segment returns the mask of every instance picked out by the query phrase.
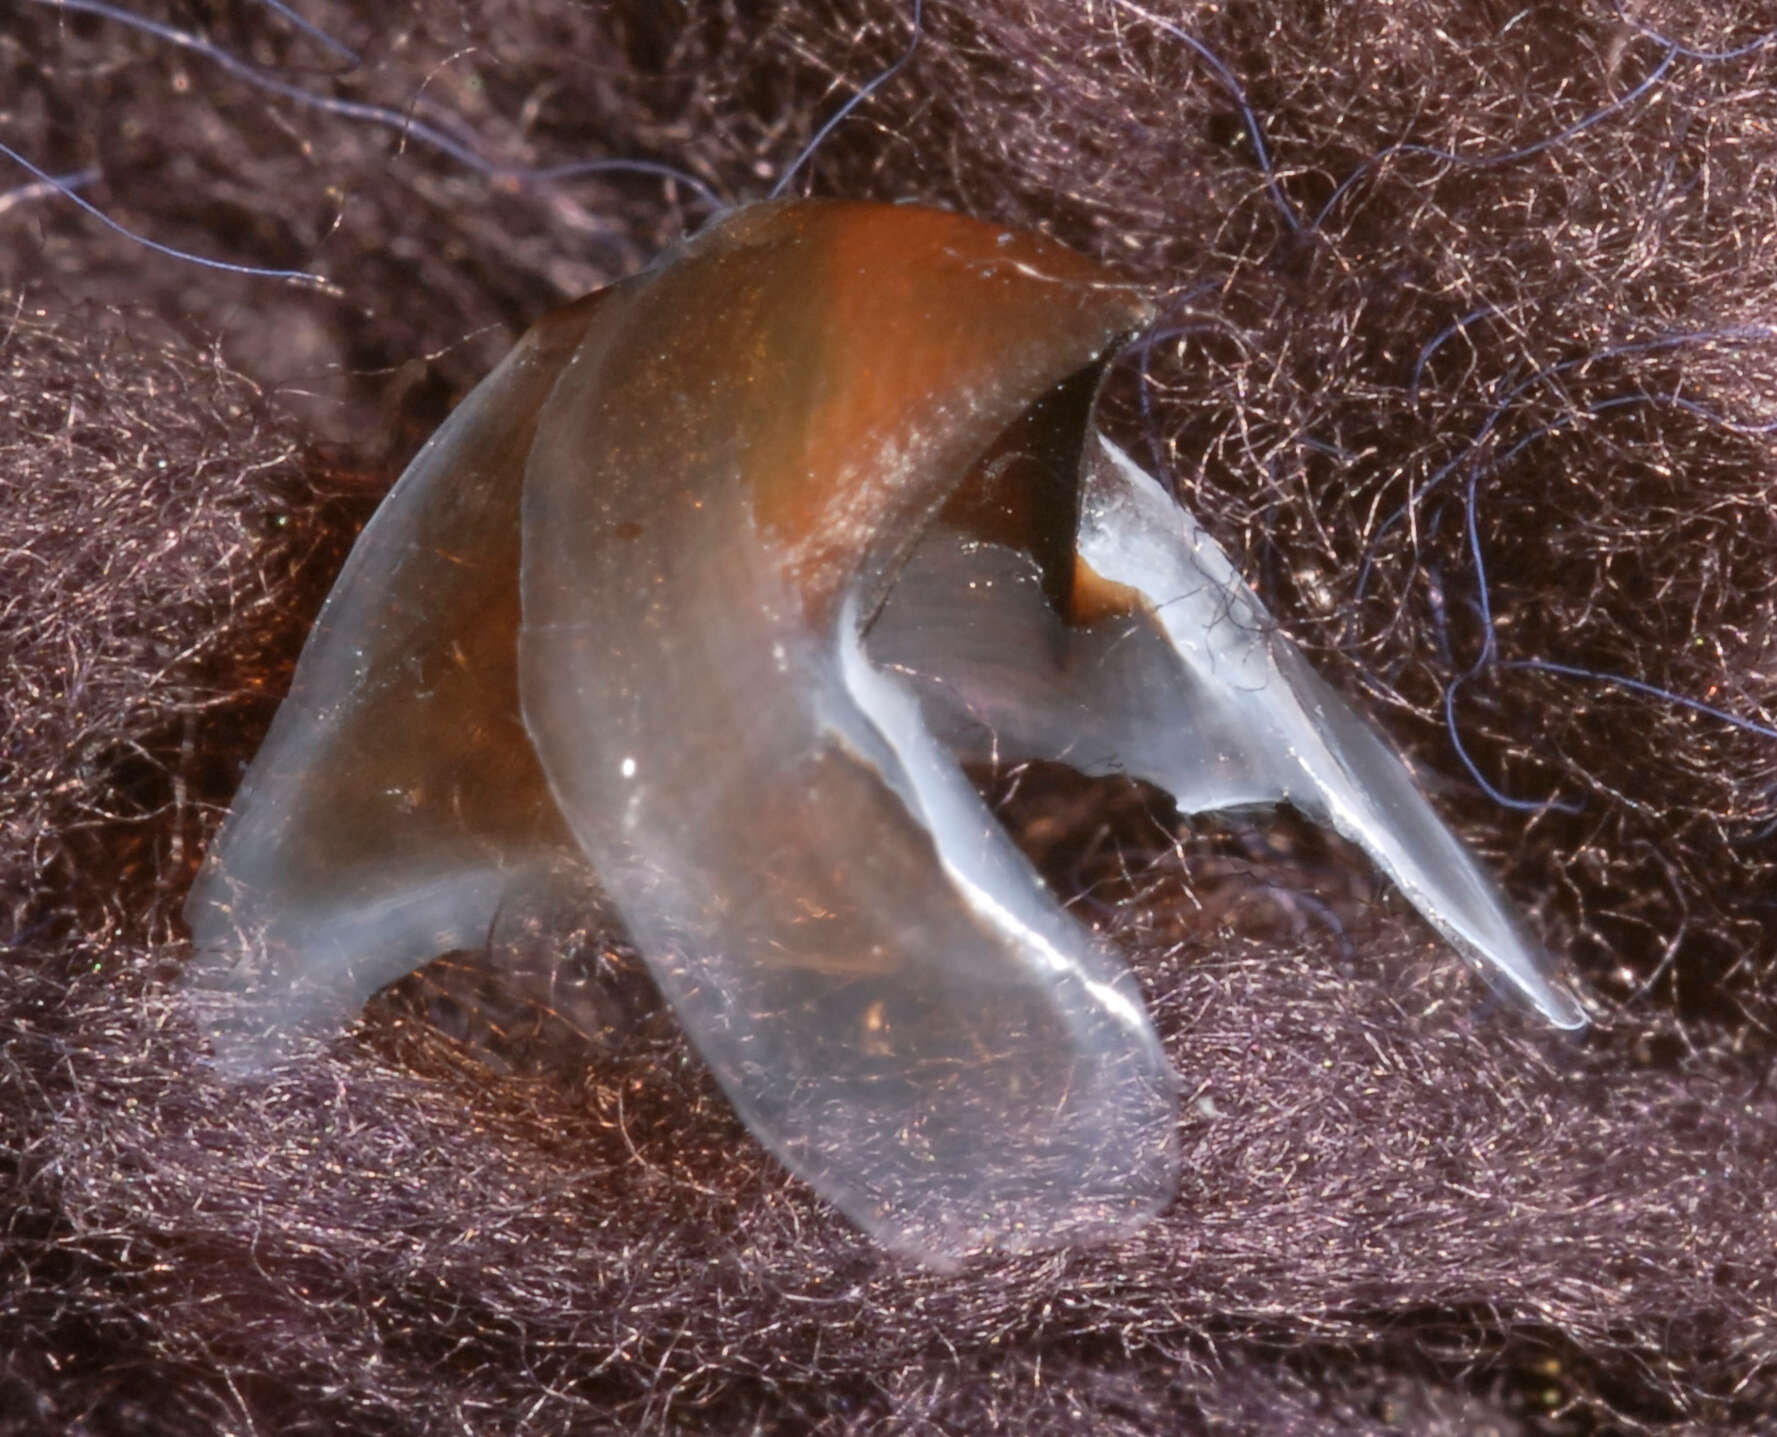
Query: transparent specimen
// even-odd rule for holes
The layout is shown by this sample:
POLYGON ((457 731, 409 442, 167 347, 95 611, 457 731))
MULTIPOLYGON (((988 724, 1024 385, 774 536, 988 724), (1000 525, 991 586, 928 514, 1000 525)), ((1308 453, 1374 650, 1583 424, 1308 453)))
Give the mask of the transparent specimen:
POLYGON ((1090 423, 1103 364, 1151 315, 1142 298, 1098 266, 1041 238, 914 207, 802 201, 735 211, 640 275, 546 317, 466 400, 415 460, 360 538, 313 631, 285 701, 187 900, 195 951, 189 983, 224 1065, 254 1071, 290 1055, 295 1034, 338 1031, 373 991, 443 953, 495 942, 505 906, 602 889, 709 1067, 760 1142, 884 1245, 927 1261, 1103 1240, 1136 1230, 1171 1200, 1178 1175, 1173 1076, 1126 964, 1051 895, 963 775, 970 757, 1041 757, 1154 782, 1190 811, 1287 800, 1356 841, 1452 944, 1563 1027, 1584 1021, 1394 754, 1304 663, 1205 532, 1090 423))

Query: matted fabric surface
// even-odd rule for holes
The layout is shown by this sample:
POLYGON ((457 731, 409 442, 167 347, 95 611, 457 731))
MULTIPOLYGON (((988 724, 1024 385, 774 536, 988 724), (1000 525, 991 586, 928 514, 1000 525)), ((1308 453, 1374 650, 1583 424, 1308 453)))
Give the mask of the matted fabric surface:
POLYGON ((1294 820, 1182 820, 1147 794, 1045 771, 982 776, 1055 887, 1127 947, 1181 1076, 1185 1179, 1177 1204, 1136 1242, 930 1274, 887 1258, 778 1169, 740 1129, 629 955, 585 945, 511 974, 458 954, 386 994, 327 1056, 270 1084, 231 1084, 210 1070, 173 986, 186 952, 178 905, 354 532, 420 439, 538 313, 634 269, 718 204, 761 198, 825 119, 910 47, 914 9, 880 2, 299 5, 338 50, 267 6, 168 5, 154 34, 103 13, 20 0, 1 24, 0 138, 141 236, 219 260, 324 275, 330 289, 193 267, 118 236, 16 169, 0 197, 0 455, 0 1432, 1753 1432, 1777 1424, 1777 1097, 1769 1080, 1777 1012, 1777 206, 1777 7, 1752 5, 927 0, 911 56, 817 146, 792 191, 925 201, 1048 232, 1150 284, 1164 319, 1113 379, 1105 424, 1179 488, 1323 670, 1385 727, 1597 1006, 1593 1031, 1561 1036, 1497 1002, 1349 852, 1294 820), (560 176, 552 166, 610 158, 671 167, 560 176))

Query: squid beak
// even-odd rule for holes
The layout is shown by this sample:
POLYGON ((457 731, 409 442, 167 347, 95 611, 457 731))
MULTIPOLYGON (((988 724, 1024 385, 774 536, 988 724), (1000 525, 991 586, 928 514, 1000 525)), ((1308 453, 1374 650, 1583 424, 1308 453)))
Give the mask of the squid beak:
POLYGON ((339 1025, 376 989, 443 952, 485 944, 507 894, 594 875, 741 1118, 780 1159, 884 1245, 939 1265, 984 1249, 1027 1250, 1118 1237, 1171 1201, 1178 1167, 1172 1075, 1127 967, 1052 897, 964 778, 958 760, 991 733, 1017 751, 1150 778, 1192 809, 1289 798, 1353 836, 1459 946, 1507 975, 1555 1022, 1579 1021, 1390 751, 1313 675, 1191 519, 1089 426, 1102 365, 1151 314, 1115 276, 1047 241, 916 207, 805 202, 736 211, 637 277, 545 319, 463 404, 403 476, 356 546, 186 906, 197 954, 191 971, 224 1064, 253 1070, 287 1052, 291 1032, 339 1025), (966 590, 987 569, 1011 581, 966 590))

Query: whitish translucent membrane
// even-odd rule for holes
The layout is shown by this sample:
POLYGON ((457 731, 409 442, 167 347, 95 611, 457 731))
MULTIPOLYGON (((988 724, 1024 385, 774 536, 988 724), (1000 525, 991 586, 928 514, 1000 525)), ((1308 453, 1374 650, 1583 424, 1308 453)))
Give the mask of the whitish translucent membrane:
POLYGON ((1092 774, 1123 773, 1157 785, 1187 813, 1287 802, 1361 846, 1432 925, 1484 972, 1562 1029, 1583 1027, 1587 1019, 1574 997, 1551 979, 1545 958, 1524 939, 1488 878, 1428 805, 1401 759, 1311 668, 1249 589, 1213 538, 1119 447, 1095 434, 1087 452, 1078 548, 1085 586, 1112 585, 1123 590, 1115 611, 1086 623, 1064 624, 1044 595, 1042 573, 1028 555, 937 525, 916 551, 869 642, 871 655, 917 683, 930 724, 953 753, 977 759, 1052 759, 1092 774))
POLYGON ((1142 302, 1096 266, 1045 241, 914 207, 795 203, 736 212, 641 276, 551 316, 469 397, 406 473, 358 542, 186 907, 196 948, 191 985, 225 1065, 252 1071, 293 1056, 298 1035, 335 1033, 374 989, 449 950, 497 946, 501 926, 602 887, 690 1036, 755 1136, 885 1245, 939 1264, 979 1250, 1046 1248, 1131 1232, 1172 1199, 1178 1164, 1172 1077, 1126 965, 1055 901, 965 780, 958 761, 991 747, 1151 779, 1190 810, 1289 799, 1356 839, 1462 950, 1503 972, 1556 1023, 1580 1022, 1392 754, 1309 672, 1199 528, 1119 452, 1086 437, 1103 357, 1149 317, 1142 302))
POLYGON ((302 1035, 333 1036, 373 992, 443 953, 486 945, 507 887, 553 868, 573 846, 531 752, 515 703, 519 485, 539 409, 603 294, 559 312, 534 328, 426 444, 364 530, 311 633, 286 696, 184 906, 196 950, 187 981, 226 1067, 253 1072, 290 1053, 302 1035))

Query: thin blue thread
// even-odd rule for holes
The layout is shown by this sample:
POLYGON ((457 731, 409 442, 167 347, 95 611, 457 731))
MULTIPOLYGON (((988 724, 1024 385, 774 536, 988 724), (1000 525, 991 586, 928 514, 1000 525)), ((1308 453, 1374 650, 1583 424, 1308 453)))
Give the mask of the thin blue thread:
POLYGON ((1255 158, 1273 203, 1292 232, 1301 231, 1300 220, 1282 189, 1260 124, 1239 82, 1225 63, 1203 42, 1179 26, 1152 13, 1130 0, 1115 0, 1116 4, 1184 44, 1208 65, 1235 103, 1254 149, 1255 158))
MULTIPOLYGON (((1472 664, 1445 687, 1443 705, 1447 730, 1459 759, 1480 788, 1504 807, 1523 810, 1578 811, 1578 805, 1554 800, 1533 801, 1512 798, 1497 789, 1480 772, 1461 739, 1455 713, 1455 698, 1463 684, 1490 668, 1532 670, 1597 682, 1645 695, 1718 720, 1755 736, 1777 740, 1776 729, 1646 681, 1543 659, 1505 660, 1499 659, 1486 565, 1479 532, 1478 499, 1480 482, 1486 474, 1505 466, 1530 444, 1571 424, 1579 416, 1567 413, 1519 439, 1487 465, 1471 465, 1465 488, 1465 535, 1475 572, 1476 604, 1483 634, 1480 653, 1472 664)), ((1735 421, 1684 397, 1637 393, 1610 397, 1587 406, 1580 413, 1591 417, 1611 410, 1642 405, 1670 405, 1749 437, 1777 433, 1777 420, 1754 424, 1735 421)), ((1616 352, 1661 348, 1684 340, 1719 337, 1706 332, 1617 347, 1616 352)), ((1772 337, 1760 327, 1752 327, 1766 338, 1772 337)))
POLYGON ((306 19, 280 0, 257 0, 261 5, 282 17, 295 28, 323 47, 343 58, 349 66, 355 68, 360 64, 360 57, 356 52, 306 19))
POLYGON ((77 193, 71 185, 48 174, 9 146, 0 142, 0 154, 9 159, 117 234, 152 251, 205 268, 263 278, 286 280, 312 286, 332 295, 338 295, 343 292, 322 277, 298 270, 283 270, 247 265, 205 257, 156 241, 128 228, 77 193))
POLYGON ((1538 671, 1594 682, 1643 694, 1722 722, 1732 727, 1761 738, 1777 740, 1777 729, 1642 680, 1542 659, 1498 660, 1497 668, 1538 671))
POLYGON ((1643 80, 1622 96, 1554 134, 1513 150, 1490 155, 1474 156, 1413 142, 1399 142, 1388 146, 1362 162, 1334 190, 1315 217, 1310 228, 1317 231, 1347 191, 1365 175, 1396 155, 1421 155, 1468 168, 1489 168, 1517 162, 1535 156, 1580 134, 1634 104, 1662 80, 1680 53, 1676 47, 1668 46, 1666 53, 1643 80))
POLYGON ((1491 304, 1486 304, 1462 316, 1432 338, 1420 351, 1412 368, 1408 394, 1408 405, 1417 405, 1423 371, 1431 358, 1442 345, 1457 334, 1465 331, 1468 325, 1482 318, 1498 314, 1497 308, 1491 304))
MULTIPOLYGON (((1777 326, 1748 325, 1718 329, 1680 332, 1614 346, 1548 365, 1506 389, 1459 454, 1436 470, 1411 492, 1407 500, 1379 523, 1364 554, 1353 598, 1362 599, 1383 537, 1419 506, 1453 473, 1472 460, 1473 452, 1506 416, 1512 404, 1527 391, 1552 378, 1604 360, 1710 343, 1763 343, 1777 339, 1777 326)), ((1699 411, 1725 425, 1730 421, 1699 411)))
POLYGON ((493 161, 438 127, 405 112, 375 104, 324 95, 288 82, 198 36, 96 0, 28 0, 51 9, 89 14, 132 28, 204 58, 238 78, 279 97, 333 115, 391 129, 403 139, 416 141, 495 181, 519 183, 545 182, 581 174, 608 172, 629 172, 666 177, 685 185, 715 211, 726 207, 710 187, 688 172, 654 161, 613 158, 546 167, 512 166, 493 161))
POLYGON ((100 177, 97 169, 90 168, 56 176, 51 176, 46 180, 36 180, 0 194, 0 214, 21 203, 54 194, 67 194, 76 189, 92 183, 100 177))
POLYGON ((781 197, 798 172, 835 128, 913 59, 923 35, 923 0, 912 0, 912 31, 907 47, 899 57, 882 70, 854 94, 820 127, 777 180, 768 197, 774 200, 781 197))
POLYGON ((1687 58, 1708 62, 1731 61, 1759 52, 1777 42, 1777 32, 1768 33, 1742 45, 1724 50, 1702 50, 1683 45, 1652 26, 1628 14, 1620 0, 1612 0, 1612 6, 1621 22, 1638 33, 1668 47, 1687 58))

